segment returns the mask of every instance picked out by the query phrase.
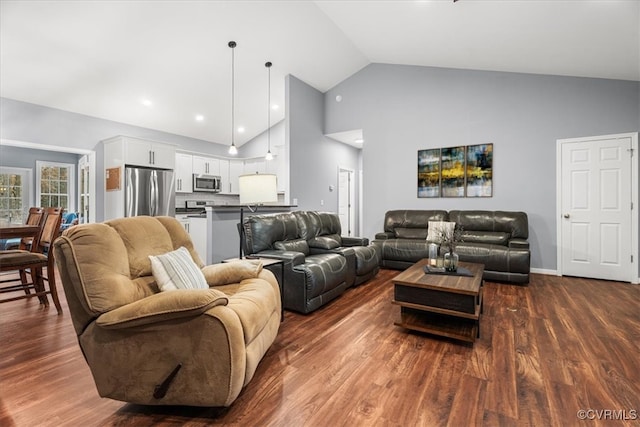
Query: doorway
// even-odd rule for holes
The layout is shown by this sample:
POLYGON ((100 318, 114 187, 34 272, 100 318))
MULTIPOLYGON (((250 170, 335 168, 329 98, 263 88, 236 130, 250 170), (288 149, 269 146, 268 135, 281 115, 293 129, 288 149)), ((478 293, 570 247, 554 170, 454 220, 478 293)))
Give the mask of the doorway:
POLYGON ((80 157, 78 164, 78 203, 79 219, 80 223, 95 222, 95 197, 91 194, 95 192, 96 185, 95 182, 95 152, 93 152, 80 157))
POLYGON ((338 214, 340 221, 343 236, 353 236, 355 231, 355 188, 354 171, 350 169, 339 167, 338 194, 338 214))
POLYGON ((558 245, 557 256, 558 274, 638 283, 638 258, 638 162, 637 157, 638 133, 622 134, 557 140, 557 237, 558 245))

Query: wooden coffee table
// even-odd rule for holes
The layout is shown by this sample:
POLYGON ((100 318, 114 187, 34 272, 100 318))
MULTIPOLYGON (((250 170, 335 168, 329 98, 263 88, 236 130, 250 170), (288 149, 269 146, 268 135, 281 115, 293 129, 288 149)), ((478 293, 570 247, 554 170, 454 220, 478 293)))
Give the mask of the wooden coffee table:
POLYGON ((394 287, 394 299, 392 303, 400 306, 400 320, 393 324, 409 329, 447 337, 473 343, 479 335, 479 322, 482 309, 482 290, 484 265, 460 261, 459 266, 468 269, 474 277, 424 273, 423 267, 428 264, 429 259, 423 259, 401 273, 393 279, 394 287))

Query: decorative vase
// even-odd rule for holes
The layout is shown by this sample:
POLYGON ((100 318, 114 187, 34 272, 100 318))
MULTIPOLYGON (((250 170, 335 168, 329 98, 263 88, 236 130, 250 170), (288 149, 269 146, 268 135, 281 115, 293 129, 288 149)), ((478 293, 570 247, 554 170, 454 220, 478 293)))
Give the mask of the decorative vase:
POLYGON ((444 257, 444 267, 446 271, 452 272, 456 272, 458 267, 459 257, 457 253, 452 251, 448 251, 450 252, 445 252, 444 257))

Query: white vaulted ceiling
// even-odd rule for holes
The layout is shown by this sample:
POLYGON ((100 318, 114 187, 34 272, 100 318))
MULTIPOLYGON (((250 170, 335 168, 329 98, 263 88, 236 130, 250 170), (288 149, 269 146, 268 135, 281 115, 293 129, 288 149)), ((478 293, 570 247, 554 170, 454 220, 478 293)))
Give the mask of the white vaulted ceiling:
POLYGON ((637 0, 554 0, 518 0, 338 1, 0 1, 0 96, 228 145, 231 138, 231 51, 226 42, 236 40, 236 125, 245 127, 246 132, 235 136, 239 145, 265 130, 267 123, 267 60, 272 62, 272 101, 281 108, 272 112, 272 124, 284 117, 284 77, 289 73, 324 92, 370 63, 387 63, 632 80, 640 81, 640 8, 637 0), (201 122, 194 119, 198 113, 205 117, 201 122), (143 98, 151 101, 151 106, 142 105, 143 98))

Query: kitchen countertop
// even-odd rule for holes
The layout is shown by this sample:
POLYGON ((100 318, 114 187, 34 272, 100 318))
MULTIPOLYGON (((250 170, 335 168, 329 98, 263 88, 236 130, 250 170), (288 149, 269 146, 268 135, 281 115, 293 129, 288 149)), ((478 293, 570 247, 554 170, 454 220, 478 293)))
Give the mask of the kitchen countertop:
MULTIPOLYGON (((203 208, 176 208, 176 214, 189 214, 193 217, 205 216, 203 208)), ((232 204, 226 205, 210 205, 213 211, 237 210, 243 208, 248 209, 248 205, 232 204)), ((258 208, 262 211, 272 209, 286 209, 299 207, 296 205, 259 205, 258 208)), ((252 209, 255 206, 251 206, 252 209)))

